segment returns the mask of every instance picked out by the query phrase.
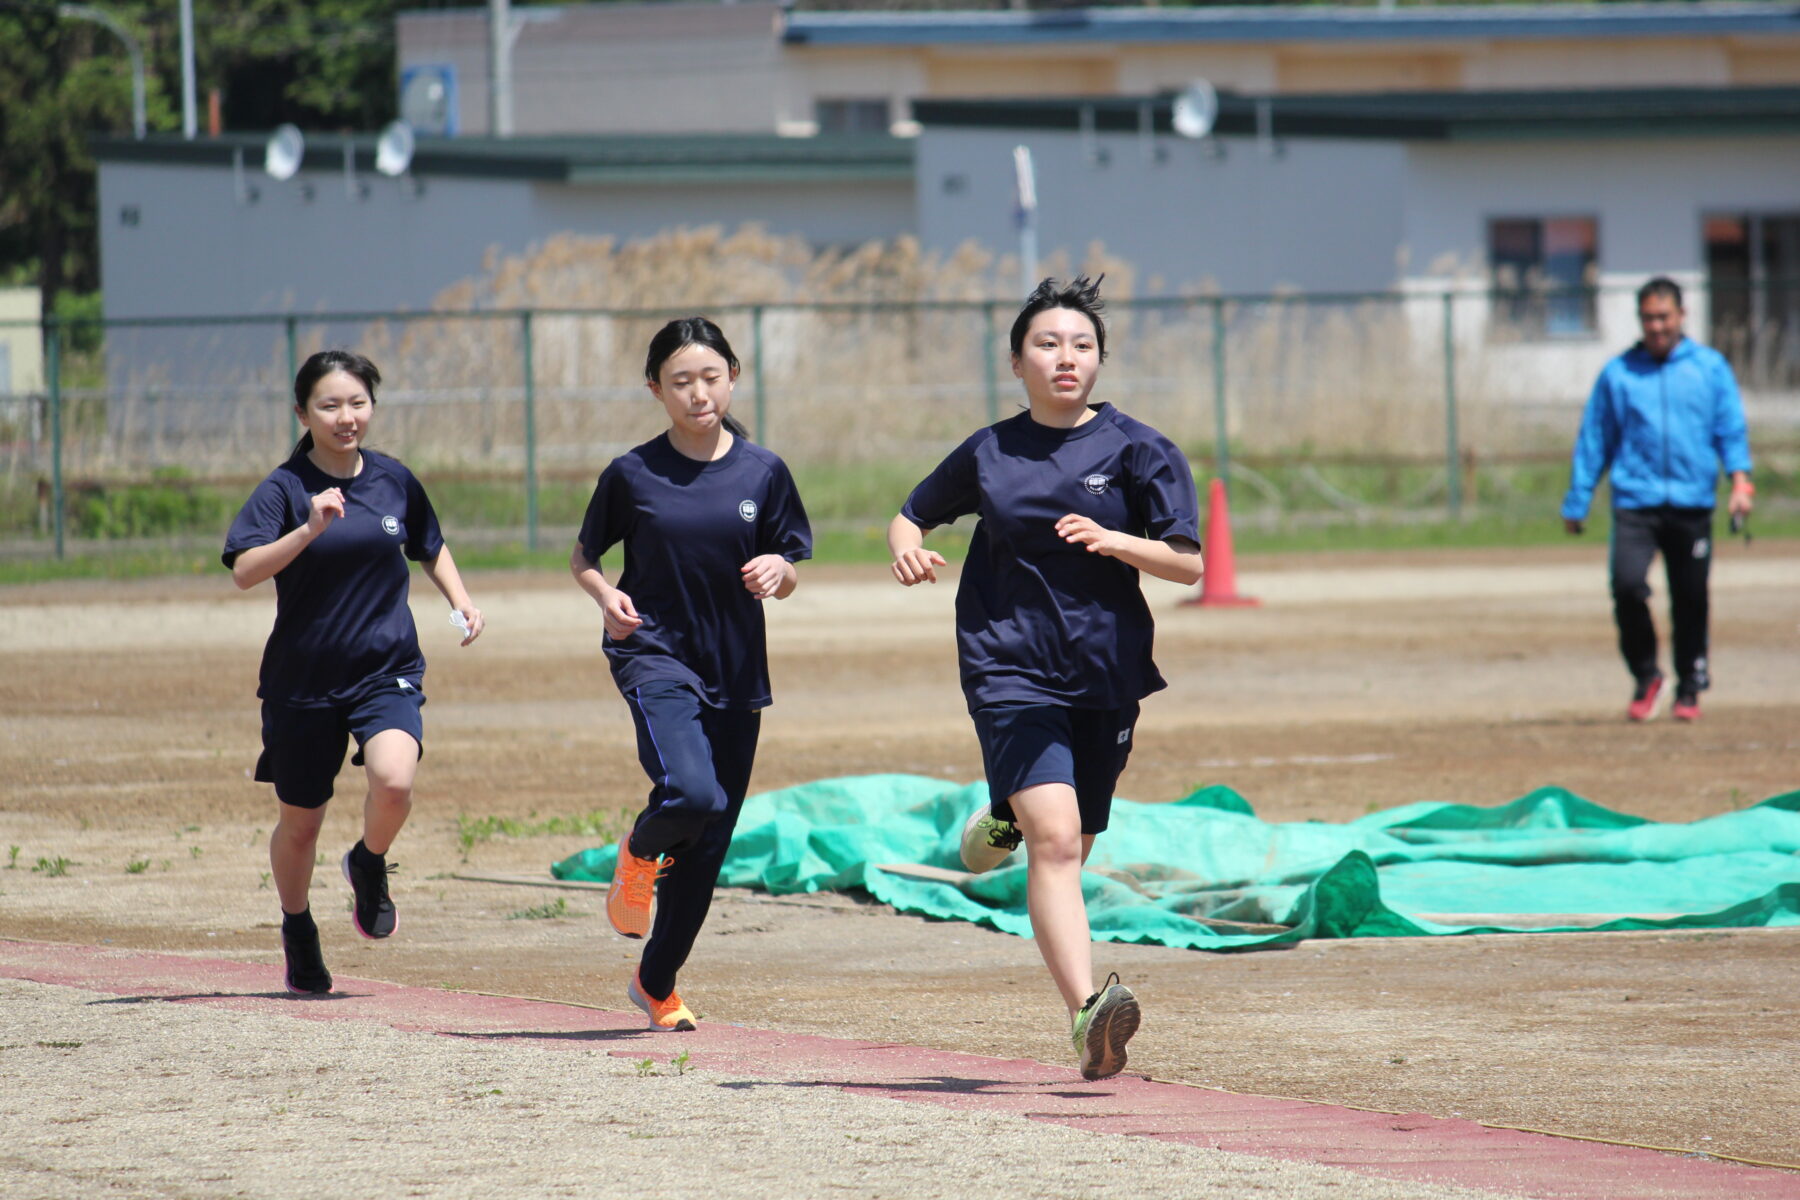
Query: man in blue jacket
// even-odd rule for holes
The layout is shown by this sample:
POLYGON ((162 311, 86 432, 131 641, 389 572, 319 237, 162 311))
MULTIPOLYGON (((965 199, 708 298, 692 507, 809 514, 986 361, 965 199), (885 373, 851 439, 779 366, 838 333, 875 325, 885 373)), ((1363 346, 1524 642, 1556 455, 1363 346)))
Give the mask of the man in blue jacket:
POLYGON ((1650 564, 1658 551, 1663 555, 1670 596, 1676 682, 1673 715, 1684 722, 1699 719, 1699 693, 1708 687, 1708 582, 1719 465, 1731 476, 1729 511, 1736 518, 1752 509, 1751 461, 1741 400, 1732 371, 1721 354, 1684 336, 1681 290, 1673 280, 1659 275, 1640 288, 1637 297, 1642 340, 1605 365, 1588 400, 1573 453, 1571 480, 1561 511, 1567 532, 1580 535, 1596 485, 1610 467, 1613 510, 1610 573, 1620 650, 1636 683, 1627 718, 1642 722, 1655 718, 1669 690, 1658 666, 1656 633, 1648 605, 1650 564))

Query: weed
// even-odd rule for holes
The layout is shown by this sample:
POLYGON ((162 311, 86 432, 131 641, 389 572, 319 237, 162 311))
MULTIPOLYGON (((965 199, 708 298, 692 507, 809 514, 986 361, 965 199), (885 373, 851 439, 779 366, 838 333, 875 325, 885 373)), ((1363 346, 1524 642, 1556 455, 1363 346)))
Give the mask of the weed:
POLYGON ((596 810, 576 816, 555 816, 539 821, 518 818, 491 816, 477 818, 459 814, 457 818, 457 838, 465 863, 474 847, 495 837, 524 838, 547 836, 580 836, 614 840, 629 827, 634 815, 632 810, 622 807, 611 810, 596 810))
POLYGON ((8 856, 9 860, 6 869, 11 870, 16 869, 16 865, 18 857, 21 852, 22 847, 16 844, 8 846, 8 856))
POLYGON ((646 1058, 635 1063, 637 1074, 641 1077, 653 1076, 658 1074, 656 1067, 655 1060, 651 1058, 646 1058))
POLYGON ((670 1061, 677 1075, 685 1075, 690 1063, 690 1053, 685 1049, 670 1061))
POLYGON ((72 860, 60 855, 53 858, 41 857, 37 859, 37 863, 32 869, 33 873, 40 873, 48 877, 58 877, 67 875, 72 860))
POLYGON ((125 867, 125 873, 135 875, 144 873, 150 865, 150 858, 130 858, 125 867))
POLYGON ((38 1047, 56 1049, 79 1049, 85 1044, 80 1041, 62 1040, 40 1040, 36 1043, 38 1047))
POLYGON ((559 918, 571 915, 565 898, 559 897, 553 901, 515 911, 507 916, 507 920, 538 920, 559 918))
POLYGON ((191 858, 197 859, 203 855, 203 848, 197 845, 189 846, 191 858))
POLYGON ((1406 1056, 1402 1055, 1390 1055, 1387 1059, 1388 1063, 1394 1065, 1402 1065, 1406 1064, 1408 1060, 1406 1056))
POLYGON ((271 872, 262 870, 259 874, 259 890, 269 890, 271 879, 271 872))

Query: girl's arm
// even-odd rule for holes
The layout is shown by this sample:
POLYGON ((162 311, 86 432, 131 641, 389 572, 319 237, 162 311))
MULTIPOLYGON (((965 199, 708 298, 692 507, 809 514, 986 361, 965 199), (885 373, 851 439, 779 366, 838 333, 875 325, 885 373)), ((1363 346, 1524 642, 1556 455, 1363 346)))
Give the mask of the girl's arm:
POLYGON ((1102 527, 1088 517, 1071 513, 1056 522, 1056 532, 1071 544, 1084 545, 1091 552, 1117 558, 1131 566, 1159 578, 1187 585, 1198 583, 1203 574, 1203 559, 1199 546, 1186 538, 1177 536, 1164 541, 1138 537, 1102 527))
POLYGON ((422 570, 453 608, 462 614, 466 629, 466 635, 460 644, 465 647, 477 638, 486 625, 481 611, 472 602, 462 582, 449 547, 445 544, 433 559, 421 563, 422 570))
POLYGON ((344 515, 344 498, 340 488, 330 487, 313 496, 307 522, 269 543, 240 551, 232 561, 232 576, 237 587, 246 590, 274 576, 290 564, 335 519, 344 515))
POLYGON ((797 588, 797 567, 779 554, 765 554, 752 559, 741 568, 745 586, 756 599, 785 599, 797 588))
POLYGON ((575 581, 602 608, 605 633, 615 641, 625 639, 642 624, 642 619, 637 613, 630 597, 607 581, 597 564, 589 562, 582 546, 578 541, 571 555, 570 568, 575 581))
POLYGON ((905 586, 912 586, 920 582, 937 583, 936 567, 945 565, 946 561, 939 553, 922 548, 925 531, 902 514, 897 514, 890 524, 887 538, 892 560, 891 569, 898 582, 905 586))

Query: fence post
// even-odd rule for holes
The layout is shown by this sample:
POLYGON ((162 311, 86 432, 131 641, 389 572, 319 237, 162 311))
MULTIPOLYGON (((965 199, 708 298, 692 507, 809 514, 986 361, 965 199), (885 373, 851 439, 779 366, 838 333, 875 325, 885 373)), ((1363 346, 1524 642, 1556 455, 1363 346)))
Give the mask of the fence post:
POLYGON ((63 468, 63 403, 61 381, 62 330, 59 318, 53 314, 44 317, 44 333, 46 357, 46 377, 51 423, 52 455, 52 504, 55 559, 62 560, 65 556, 65 502, 63 468))
POLYGON ((991 425, 999 420, 999 385, 996 362, 997 338, 995 304, 991 301, 984 304, 983 372, 986 415, 986 424, 991 425))
MULTIPOLYGON (((292 314, 285 317, 285 336, 287 379, 291 382, 297 374, 297 320, 292 314)), ((289 404, 289 442, 297 442, 299 438, 299 420, 297 410, 289 404)))
POLYGON ((1442 295, 1442 309, 1446 438, 1446 461, 1448 496, 1448 512, 1451 520, 1460 520, 1462 507, 1462 486, 1455 377, 1454 305, 1455 293, 1448 285, 1442 295))
POLYGON ((521 345, 524 416, 524 462, 526 494, 527 549, 535 552, 539 546, 539 510, 532 317, 532 309, 521 311, 521 345))
POLYGON ((1222 296, 1212 297, 1211 312, 1213 359, 1213 384, 1215 431, 1215 454, 1217 475, 1229 490, 1230 475, 1227 418, 1224 301, 1222 296))
POLYGON ((751 315, 752 327, 752 353, 755 364, 753 399, 755 437, 765 446, 770 445, 770 440, 765 407, 765 388, 764 381, 765 371, 763 337, 763 305, 752 305, 751 315))

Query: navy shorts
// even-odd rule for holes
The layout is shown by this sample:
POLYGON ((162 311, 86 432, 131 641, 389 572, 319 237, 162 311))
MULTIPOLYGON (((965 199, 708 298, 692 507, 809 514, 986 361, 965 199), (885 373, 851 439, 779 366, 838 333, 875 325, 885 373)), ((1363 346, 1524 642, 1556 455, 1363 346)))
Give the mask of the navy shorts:
POLYGON ((256 781, 273 783, 280 802, 300 808, 319 808, 332 798, 336 776, 343 763, 349 737, 354 736, 358 747, 352 764, 363 765, 363 747, 374 734, 393 729, 405 730, 419 745, 422 758, 422 708, 426 697, 414 686, 386 685, 350 705, 316 708, 299 708, 265 702, 262 707, 263 749, 253 774, 256 781))
POLYGON ((991 809, 1000 820, 1014 820, 1008 798, 1030 786, 1061 782, 1075 789, 1084 835, 1097 834, 1107 829, 1115 786, 1127 763, 1139 707, 1136 703, 1116 709, 1086 709, 1057 706, 1007 703, 982 707, 973 713, 989 788, 991 809))

